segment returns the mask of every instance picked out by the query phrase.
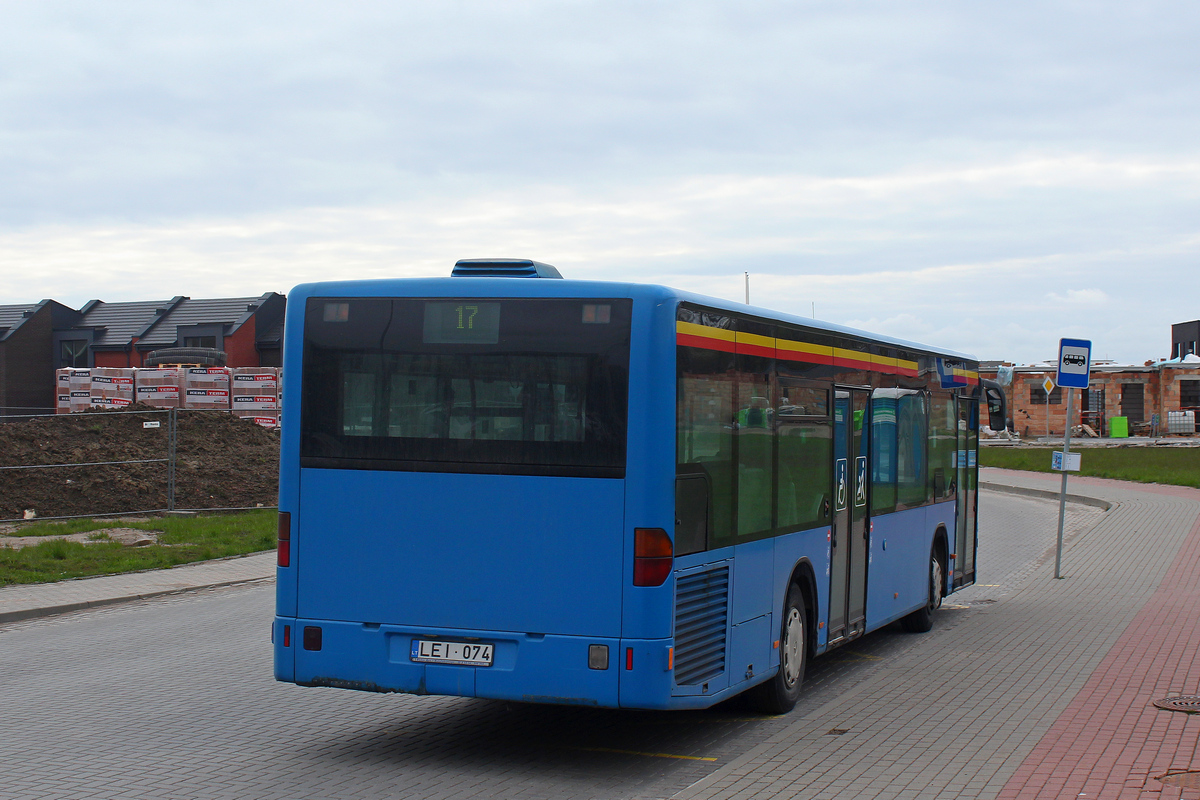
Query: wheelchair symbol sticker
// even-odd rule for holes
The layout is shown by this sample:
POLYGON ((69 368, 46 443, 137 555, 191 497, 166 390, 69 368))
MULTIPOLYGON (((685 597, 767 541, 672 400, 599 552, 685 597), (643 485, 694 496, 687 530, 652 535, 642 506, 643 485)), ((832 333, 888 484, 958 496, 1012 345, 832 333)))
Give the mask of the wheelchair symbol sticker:
POLYGON ((856 466, 857 480, 855 500, 854 503, 855 507, 861 507, 866 505, 867 460, 865 456, 856 457, 856 466))
POLYGON ((835 511, 842 511, 846 509, 847 494, 848 464, 847 459, 838 459, 835 464, 836 486, 835 511))

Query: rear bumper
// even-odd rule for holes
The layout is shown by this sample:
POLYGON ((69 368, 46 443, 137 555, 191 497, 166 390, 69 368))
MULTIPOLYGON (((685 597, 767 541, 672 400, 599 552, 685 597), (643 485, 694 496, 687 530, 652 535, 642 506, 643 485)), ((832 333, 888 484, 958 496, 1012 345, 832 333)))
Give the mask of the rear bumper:
POLYGON ((617 707, 619 703, 619 673, 624 666, 620 639, 468 630, 433 629, 384 624, 380 625, 277 617, 275 623, 275 678, 310 686, 330 686, 382 692, 449 695, 518 701, 617 707), (413 638, 432 638, 453 641, 477 641, 494 645, 493 665, 489 667, 432 664, 412 661, 411 652, 413 638), (589 645, 606 645, 609 649, 609 668, 602 670, 588 668, 589 645), (321 650, 304 649, 304 628, 321 628, 321 650), (292 627, 287 647, 283 645, 282 626, 292 627))

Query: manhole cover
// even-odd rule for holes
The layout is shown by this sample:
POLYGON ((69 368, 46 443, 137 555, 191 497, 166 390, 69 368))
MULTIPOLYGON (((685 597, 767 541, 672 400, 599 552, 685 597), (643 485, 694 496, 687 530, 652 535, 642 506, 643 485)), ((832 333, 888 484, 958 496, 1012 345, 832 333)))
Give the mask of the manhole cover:
POLYGON ((1200 713, 1200 696, 1177 696, 1153 701, 1153 705, 1161 709, 1172 711, 1179 711, 1191 713, 1200 713))
POLYGON ((1156 777, 1156 780, 1168 785, 1181 788, 1200 788, 1200 771, 1186 771, 1188 772, 1171 773, 1156 777))

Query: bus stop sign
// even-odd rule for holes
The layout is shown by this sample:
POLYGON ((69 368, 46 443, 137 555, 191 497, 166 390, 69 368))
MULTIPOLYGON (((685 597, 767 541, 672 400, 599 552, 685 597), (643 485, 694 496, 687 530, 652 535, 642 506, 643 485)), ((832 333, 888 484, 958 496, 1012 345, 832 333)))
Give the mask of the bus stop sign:
POLYGON ((1060 339, 1058 366, 1055 382, 1059 387, 1087 389, 1089 384, 1091 340, 1060 339))

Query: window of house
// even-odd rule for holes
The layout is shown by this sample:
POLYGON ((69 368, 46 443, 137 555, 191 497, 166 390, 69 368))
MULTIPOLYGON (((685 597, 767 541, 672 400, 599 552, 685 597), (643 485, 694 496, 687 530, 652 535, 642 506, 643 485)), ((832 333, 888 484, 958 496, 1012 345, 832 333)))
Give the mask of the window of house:
POLYGON ((1184 408, 1196 407, 1200 407, 1200 380, 1180 380, 1180 406, 1184 408))
POLYGON ((1031 405, 1060 405, 1062 401, 1062 388, 1056 385, 1050 393, 1047 401, 1047 395, 1043 386, 1039 383, 1030 383, 1030 401, 1031 405))
POLYGON ((190 336, 184 338, 183 346, 191 348, 207 348, 216 349, 217 345, 216 336, 190 336))
POLYGON ((60 340, 60 367, 88 368, 88 340, 60 340))

